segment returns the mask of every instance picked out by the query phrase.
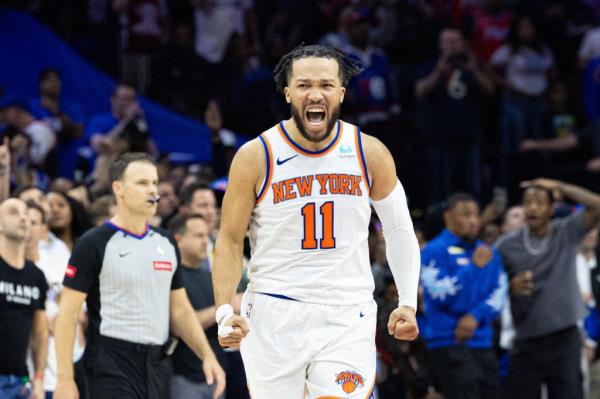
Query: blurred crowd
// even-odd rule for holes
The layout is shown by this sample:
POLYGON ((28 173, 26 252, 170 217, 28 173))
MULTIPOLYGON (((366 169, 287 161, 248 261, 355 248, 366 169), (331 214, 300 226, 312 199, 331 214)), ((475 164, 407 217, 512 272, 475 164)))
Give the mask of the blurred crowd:
MULTIPOLYGON (((0 128, 5 139, 0 156, 0 197, 15 196, 36 205, 32 218, 39 227, 32 235, 28 255, 44 272, 53 295, 48 294, 48 324, 52 326, 62 279, 73 244, 87 229, 109 218, 115 209, 106 174, 110 163, 127 150, 153 153, 158 163, 160 204, 153 223, 186 235, 178 215, 200 214, 209 232, 189 257, 210 275, 212 250, 219 226, 219 208, 229 164, 243 137, 252 138, 289 115, 288 107, 276 91, 271 71, 281 56, 300 43, 331 43, 362 62, 365 70, 350 82, 341 117, 380 139, 390 148, 408 196, 425 259, 430 255, 425 244, 447 231, 492 246, 504 240, 499 236, 522 230, 526 221, 521 181, 543 175, 600 192, 600 26, 600 3, 594 0, 189 0, 88 0, 84 1, 0 0, 0 6, 20 8, 36 16, 89 61, 118 80, 111 97, 97 100, 110 103, 111 113, 85 116, 76 98, 64 98, 60 71, 51 65, 40 66, 39 95, 31 99, 0 90, 0 128), (213 160, 210 165, 177 162, 156 146, 138 99, 140 94, 205 123, 212 133, 213 160), (471 231, 462 233, 457 206, 469 205, 471 231)), ((397 293, 387 266, 381 225, 374 215, 370 235, 371 260, 380 312, 378 398, 455 398, 444 390, 435 367, 455 367, 433 356, 437 340, 428 335, 427 303, 457 289, 450 276, 444 280, 424 261, 422 306, 419 310, 424 338, 412 343, 395 341, 384 332, 388 313, 397 303, 397 293), (442 292, 436 290, 435 280, 448 282, 442 292)), ((577 333, 582 343, 581 375, 588 376, 580 392, 600 395, 597 377, 594 372, 596 339, 600 336, 596 305, 600 306, 597 259, 600 255, 596 227, 579 243, 571 261, 577 265, 578 292, 567 292, 586 303, 590 316, 581 316, 577 333)), ((478 324, 486 329, 483 347, 492 350, 500 375, 505 375, 512 348, 510 313, 500 300, 479 313, 478 324)), ((207 321, 205 327, 228 372, 227 398, 247 398, 240 355, 218 349, 214 324, 207 321)), ((507 299, 506 289, 525 295, 533 277, 507 270, 509 281, 502 283, 502 261, 488 268, 491 292, 507 299)), ((550 197, 547 205, 557 217, 575 217, 579 200, 563 195, 550 197)), ((52 392, 54 380, 50 356, 45 389, 52 392)), ((457 256, 467 250, 458 244, 449 245, 457 256)), ((469 319, 459 333, 469 339, 469 319)), ((192 379, 185 366, 174 371, 192 379)), ((209 297, 202 303, 207 310, 214 305, 209 297)), ((474 263, 483 255, 472 253, 474 263)))
MULTIPOLYGON (((171 1, 163 0, 26 1, 2 0, 1 4, 28 10, 59 34, 62 39, 99 68, 134 89, 113 95, 111 116, 84 115, 77 106, 77 99, 61 97, 60 71, 41 73, 39 99, 25 102, 33 119, 48 122, 55 135, 36 127, 34 165, 57 153, 62 165, 50 162, 45 170, 52 177, 71 177, 78 147, 92 145, 78 180, 93 172, 94 153, 123 151, 123 144, 110 142, 122 129, 111 130, 117 122, 130 125, 126 132, 131 146, 161 153, 151 145, 152 127, 144 124, 143 111, 134 101, 137 94, 145 95, 172 109, 203 121, 211 128, 216 151, 214 170, 217 176, 225 175, 230 154, 228 148, 237 146, 232 133, 253 137, 288 115, 287 106, 275 89, 271 70, 282 55, 300 43, 324 43, 338 46, 363 63, 364 71, 351 82, 341 117, 383 140, 393 151, 401 178, 410 194, 413 208, 423 209, 457 190, 468 190, 480 200, 490 199, 495 186, 507 187, 511 201, 518 199, 517 181, 541 174, 590 186, 599 182, 600 154, 596 121, 600 107, 597 75, 600 35, 597 26, 600 8, 594 0, 338 0, 334 1, 212 0, 171 1), (424 177, 433 183, 427 189, 420 183, 424 177), (98 140, 104 134, 111 140, 98 140)), ((20 118, 20 128, 29 123, 20 118)))

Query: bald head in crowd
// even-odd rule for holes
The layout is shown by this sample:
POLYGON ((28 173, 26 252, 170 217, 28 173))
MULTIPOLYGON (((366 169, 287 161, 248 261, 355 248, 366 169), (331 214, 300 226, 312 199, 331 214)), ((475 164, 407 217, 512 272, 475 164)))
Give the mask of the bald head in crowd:
POLYGON ((28 208, 25 202, 16 198, 10 198, 0 203, 0 232, 4 240, 10 241, 16 244, 24 243, 28 236, 30 230, 30 226, 28 214, 28 208))

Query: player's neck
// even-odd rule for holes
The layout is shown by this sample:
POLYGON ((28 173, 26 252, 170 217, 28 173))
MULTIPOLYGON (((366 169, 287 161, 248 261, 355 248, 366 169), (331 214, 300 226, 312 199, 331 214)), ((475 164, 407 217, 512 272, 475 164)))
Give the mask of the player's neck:
POLYGON ((331 141, 335 139, 335 131, 337 128, 338 123, 335 123, 331 130, 324 140, 317 142, 311 141, 306 139, 300 132, 293 118, 292 118, 284 122, 284 127, 286 131, 294 141, 296 143, 302 147, 308 150, 313 151, 318 151, 323 149, 329 145, 331 141))
POLYGON ((147 220, 146 216, 133 214, 119 209, 114 217, 110 219, 111 223, 112 223, 122 229, 137 235, 142 235, 146 232, 147 226, 147 220))
POLYGON ((23 241, 18 242, 13 240, 6 239, 5 237, 0 237, 0 255, 4 261, 12 267, 16 269, 23 269, 25 265, 25 242, 23 241))

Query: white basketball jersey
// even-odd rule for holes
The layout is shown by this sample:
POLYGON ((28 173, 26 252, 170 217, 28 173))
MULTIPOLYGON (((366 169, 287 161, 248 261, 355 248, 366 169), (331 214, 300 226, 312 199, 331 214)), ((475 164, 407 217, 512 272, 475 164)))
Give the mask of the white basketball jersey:
POLYGON ((308 151, 293 141, 281 122, 259 136, 267 157, 267 172, 252 215, 250 229, 251 257, 249 264, 250 291, 283 296, 305 302, 338 305, 351 305, 371 301, 374 285, 369 259, 368 242, 368 229, 371 213, 369 197, 370 183, 363 154, 359 128, 339 120, 333 140, 327 147, 319 151, 308 151))

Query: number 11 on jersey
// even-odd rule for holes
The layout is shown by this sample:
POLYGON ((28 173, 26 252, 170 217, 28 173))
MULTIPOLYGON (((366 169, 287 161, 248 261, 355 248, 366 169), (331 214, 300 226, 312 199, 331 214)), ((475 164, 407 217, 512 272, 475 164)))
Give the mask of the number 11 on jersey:
POLYGON ((322 222, 322 231, 323 237, 318 241, 316 237, 316 204, 313 202, 308 203, 301 209, 304 225, 304 237, 301 243, 302 249, 312 250, 313 249, 334 249, 336 244, 335 240, 333 223, 334 219, 334 202, 330 201, 326 202, 319 208, 322 222))

